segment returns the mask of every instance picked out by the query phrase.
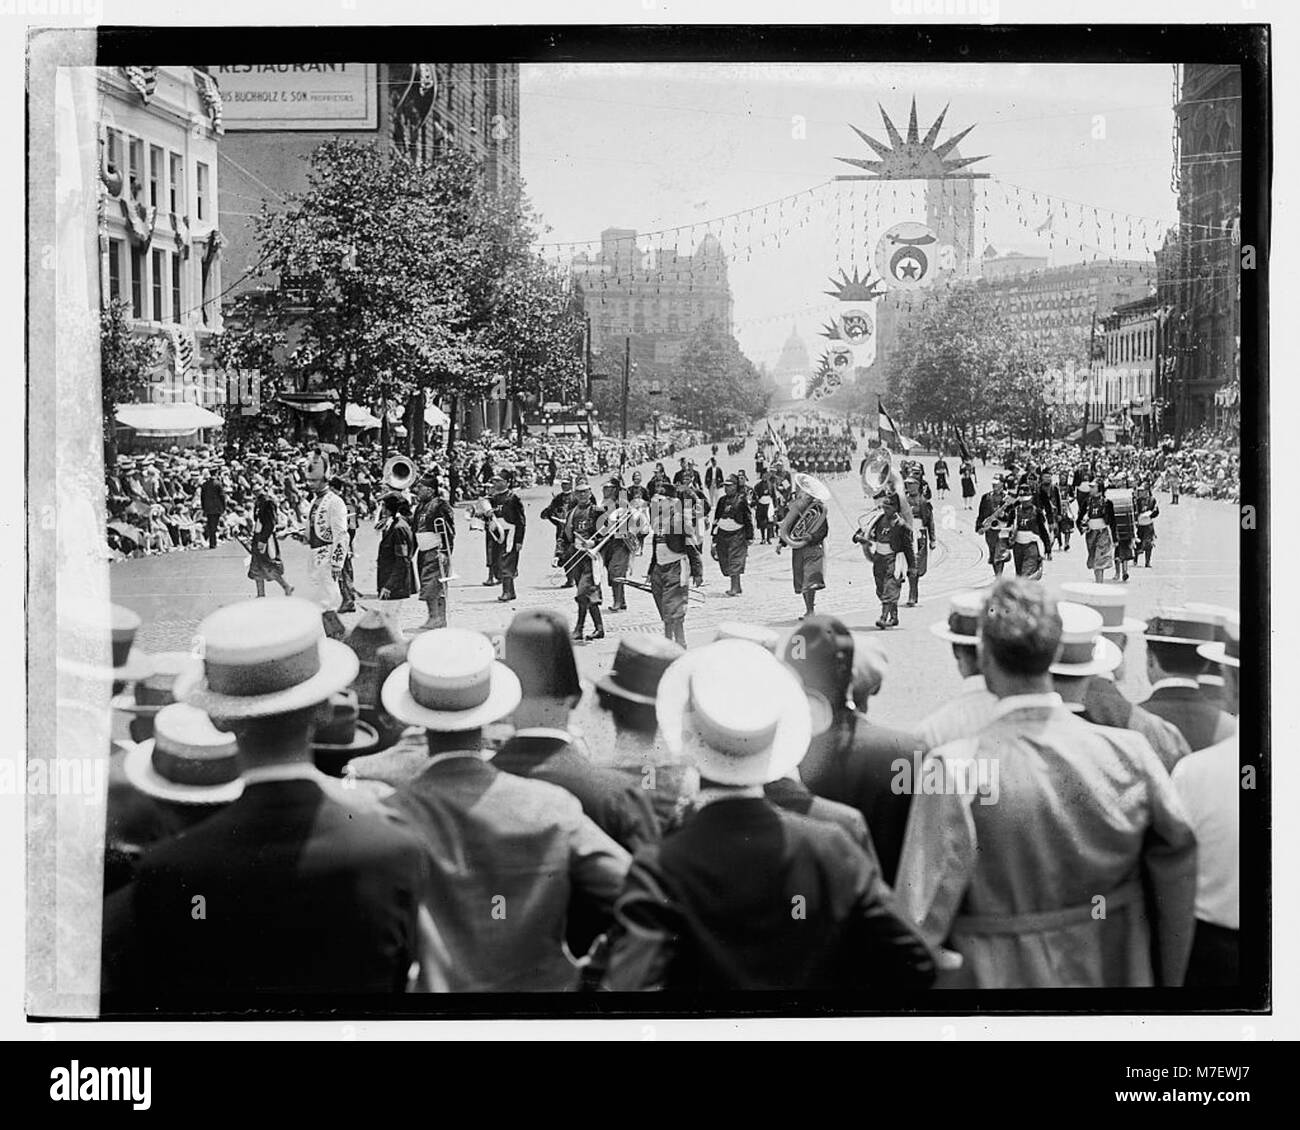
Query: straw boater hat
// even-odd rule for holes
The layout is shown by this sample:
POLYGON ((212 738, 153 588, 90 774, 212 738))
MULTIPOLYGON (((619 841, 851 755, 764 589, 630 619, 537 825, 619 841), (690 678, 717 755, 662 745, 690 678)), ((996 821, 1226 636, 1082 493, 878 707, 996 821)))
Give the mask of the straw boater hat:
POLYGON ((760 646, 744 640, 721 640, 688 653, 669 667, 660 684, 656 708, 662 738, 673 755, 691 757, 702 776, 723 785, 752 786, 778 781, 795 769, 805 756, 812 732, 809 705, 796 675, 760 646))
POLYGON ((110 708, 124 713, 147 717, 155 715, 164 707, 175 702, 174 685, 177 676, 189 665, 193 658, 189 652, 179 652, 150 653, 148 660, 153 669, 153 673, 136 682, 131 690, 114 696, 110 702, 110 708))
POLYGON ((1128 590, 1122 586, 1113 586, 1091 582, 1065 582, 1060 585, 1060 590, 1066 600, 1089 607, 1101 615, 1103 623, 1102 634, 1139 634, 1145 632, 1147 625, 1145 621, 1125 616, 1125 610, 1128 590))
POLYGON ((326 639, 319 607, 304 599, 289 597, 273 601, 250 599, 218 609, 200 624, 198 635, 203 648, 203 659, 193 661, 176 680, 174 693, 179 701, 187 702, 218 718, 257 718, 283 714, 316 705, 351 684, 360 669, 356 654, 340 641, 326 639))
POLYGON ((1239 619, 1235 616, 1225 619, 1222 628, 1223 639, 1199 645, 1197 649, 1199 656, 1221 666, 1228 666, 1239 669, 1239 619))
POLYGON ((207 714, 195 707, 180 703, 173 703, 161 709, 154 722, 154 737, 132 747, 124 757, 123 770, 129 782, 140 792, 160 800, 187 805, 222 805, 238 799, 243 788, 236 756, 237 748, 234 735, 216 729, 207 714))
POLYGON ((1177 644, 1196 647, 1203 643, 1215 642, 1218 628, 1217 617, 1210 613, 1181 606, 1169 609, 1152 617, 1148 622, 1144 637, 1148 643, 1177 644))
POLYGON ((84 601, 59 610, 57 669, 70 675, 111 682, 137 682, 153 673, 153 663, 148 655, 134 647, 135 637, 141 625, 141 618, 134 611, 119 605, 84 601))
POLYGON ((979 620, 986 598, 985 594, 974 590, 966 590, 953 594, 950 600, 950 610, 947 620, 930 624, 930 631, 938 637, 953 643, 973 646, 978 643, 979 631, 979 620))
MULTIPOLYGON (((1203 615, 1214 623, 1213 641, 1222 645, 1227 641, 1230 628, 1235 632, 1239 623, 1239 610, 1225 606, 1195 602, 1188 602, 1184 607, 1190 614, 1198 616, 1203 615)), ((1198 676, 1198 681, 1207 686, 1223 686, 1222 676, 1212 672, 1205 672, 1198 676)))
POLYGON ((1061 642, 1056 661, 1048 668, 1052 674, 1078 677, 1102 674, 1112 671, 1119 666, 1123 658, 1119 647, 1102 635, 1103 621, 1101 614, 1087 606, 1062 600, 1057 606, 1062 622, 1061 642))
POLYGON ((774 654, 780 639, 780 633, 773 629, 757 625, 732 621, 721 623, 717 626, 715 640, 736 639, 755 643, 774 654))
POLYGON ((400 722, 446 733, 478 729, 513 712, 523 697, 518 677, 509 667, 495 659, 491 642, 482 633, 456 628, 440 628, 424 633, 412 641, 405 662, 394 670, 385 681, 381 693, 385 710, 400 722))

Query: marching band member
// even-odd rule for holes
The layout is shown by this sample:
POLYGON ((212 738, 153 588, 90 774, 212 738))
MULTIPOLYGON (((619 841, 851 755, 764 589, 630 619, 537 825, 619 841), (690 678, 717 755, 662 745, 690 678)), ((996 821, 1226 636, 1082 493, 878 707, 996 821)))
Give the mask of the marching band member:
POLYGON ((376 576, 379 602, 385 606, 384 611, 396 615, 400 610, 400 602, 419 591, 414 571, 416 539, 409 521, 410 511, 409 504, 402 495, 395 492, 384 496, 381 505, 384 515, 384 523, 377 552, 376 576))
POLYGON ((1030 489, 1024 488, 1017 497, 1013 523, 1013 536, 1012 553, 1017 576, 1032 580, 1042 580, 1043 560, 1051 560, 1051 539, 1046 516, 1030 489))
POLYGON ((599 551, 610 583, 613 599, 610 611, 626 611, 625 591, 623 580, 628 574, 630 558, 636 543, 636 536, 629 528, 629 522, 633 512, 626 502, 626 495, 620 500, 620 484, 618 478, 613 478, 603 486, 603 500, 599 529, 601 537, 606 533, 610 534, 599 551))
POLYGON ((518 574, 520 555, 525 534, 526 516, 522 502, 506 479, 498 475, 492 482, 492 497, 493 515, 499 524, 502 540, 496 544, 498 552, 496 563, 497 574, 503 587, 499 601, 508 602, 516 599, 515 580, 518 574))
MULTIPOLYGON (((1130 509, 1124 522, 1115 517, 1112 524, 1112 532, 1115 547, 1114 562, 1115 575, 1113 580, 1127 582, 1129 578, 1129 563, 1136 560, 1135 543, 1134 515, 1130 509)), ((1122 473, 1117 476, 1115 485, 1120 488, 1127 487, 1128 481, 1127 476, 1122 473)))
POLYGON ((323 455, 318 454, 308 463, 307 482, 314 496, 307 519, 308 544, 311 554, 309 564, 309 583, 313 601, 321 607, 327 634, 336 639, 344 634, 337 610, 343 598, 339 584, 349 547, 347 510, 343 500, 329 488, 328 465, 323 455))
POLYGON ((877 597, 881 603, 881 614, 875 625, 882 630, 899 624, 897 612, 902 576, 912 576, 916 566, 911 527, 901 518, 898 494, 889 490, 880 490, 874 499, 884 511, 866 528, 857 530, 852 540, 861 546, 872 565, 877 597))
POLYGON ((1057 482, 1054 487, 1058 518, 1056 529, 1056 542, 1064 551, 1069 552, 1071 533, 1077 519, 1077 510, 1074 485, 1072 485, 1069 472, 1063 468, 1059 473, 1057 482))
POLYGON ((1080 497, 1078 527, 1085 536, 1088 552, 1087 567, 1093 571, 1095 582, 1099 584, 1104 583, 1106 570, 1114 563, 1114 542, 1113 533, 1115 518, 1113 505, 1105 496, 1105 484, 1099 478, 1094 486, 1086 481, 1080 483, 1077 489, 1080 497))
POLYGON ((447 627, 447 587, 443 579, 451 574, 450 554, 454 548, 455 532, 454 512, 448 501, 439 495, 437 476, 431 473, 422 476, 415 486, 417 507, 412 527, 418 550, 417 561, 420 598, 426 606, 428 616, 420 631, 447 627), (447 543, 444 551, 437 524, 440 519, 446 523, 447 543))
MULTIPOLYGON (((792 547, 791 561, 794 592, 802 595, 805 605, 805 612, 801 619, 814 615, 816 593, 825 588, 825 559, 824 542, 828 533, 828 523, 825 512, 825 503, 829 498, 829 492, 816 480, 809 477, 800 476, 795 479, 796 491, 791 501, 791 509, 799 498, 811 498, 821 503, 822 513, 821 520, 805 533, 800 543, 792 547), (821 488, 822 494, 807 489, 814 484, 821 488)), ((789 545, 786 535, 781 532, 782 541, 789 545)))
POLYGON ((573 635, 574 640, 597 640, 605 637, 600 607, 603 597, 601 587, 605 574, 605 565, 596 544, 604 531, 603 519, 604 511, 593 502, 589 485, 584 478, 574 483, 573 493, 574 505, 565 519, 568 533, 578 552, 578 558, 573 570, 576 586, 575 601, 578 613, 573 635), (594 631, 589 637, 584 635, 588 613, 590 613, 594 631))
MULTIPOLYGON (((568 539, 567 515, 572 505, 571 491, 572 482, 568 477, 559 481, 559 489, 541 512, 540 517, 551 522, 555 528, 555 549, 554 564, 558 566, 572 558, 574 546, 568 539)), ((574 579, 571 571, 566 571, 564 588, 573 587, 574 579)))
POLYGON ((684 623, 687 610, 690 579, 690 563, 687 551, 694 530, 693 505, 679 493, 677 497, 657 493, 650 501, 650 521, 653 538, 647 579, 664 627, 664 636, 686 647, 684 623))
POLYGON ((919 580, 928 570, 928 554, 935 547, 936 541, 932 502, 922 494, 923 479, 916 473, 905 482, 908 501, 913 512, 914 558, 907 572, 909 590, 906 606, 916 607, 919 597, 919 580))
POLYGON ((941 501, 949 491, 948 477, 949 473, 949 465, 941 452, 933 467, 935 478, 935 489, 941 501))
POLYGON ((712 538, 713 556, 718 562, 722 574, 730 579, 730 589, 725 595, 731 597, 742 595, 741 580, 746 564, 748 544, 754 539, 754 528, 752 515, 738 476, 732 475, 726 479, 723 496, 718 499, 713 511, 712 538))
POLYGON ((984 535, 989 554, 989 561, 995 577, 1001 576, 1006 562, 1011 557, 1010 544, 1011 529, 1009 521, 1005 520, 1011 505, 1005 498, 1001 476, 994 475, 990 488, 981 498, 977 515, 976 533, 984 535))
POLYGON ((1149 481, 1144 479, 1134 493, 1134 509, 1136 516, 1137 538, 1137 552, 1143 554, 1145 568, 1150 568, 1151 556, 1156 538, 1153 519, 1159 515, 1159 507, 1149 481))

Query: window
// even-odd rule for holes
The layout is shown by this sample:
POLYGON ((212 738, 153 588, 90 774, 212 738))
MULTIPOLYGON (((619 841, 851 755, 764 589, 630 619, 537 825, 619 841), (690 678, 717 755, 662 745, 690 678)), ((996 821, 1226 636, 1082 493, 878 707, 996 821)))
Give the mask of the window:
POLYGON ((174 253, 171 257, 171 321, 181 323, 183 312, 181 278, 181 256, 174 253))
POLYGON ((170 174, 169 179, 169 204, 171 213, 178 216, 184 214, 187 210, 184 206, 185 197, 184 190, 185 180, 183 171, 184 167, 182 158, 177 153, 169 153, 170 174))
POLYGON ((196 166, 196 212, 198 220, 202 221, 207 218, 207 203, 209 172, 208 166, 202 162, 198 162, 196 166))
POLYGON ((151 254, 151 312, 152 320, 159 322, 164 321, 163 301, 165 270, 165 252, 155 249, 151 254))
POLYGON ((136 137, 129 140, 129 168, 130 186, 132 194, 138 195, 141 191, 143 183, 144 149, 144 142, 136 137))
POLYGON ((138 248, 132 247, 130 252, 132 317, 139 318, 144 318, 144 257, 142 251, 138 248))
POLYGON ((156 147, 150 147, 149 186, 149 202, 152 207, 160 207, 164 180, 163 157, 163 149, 156 147))
POLYGON ((120 301, 122 297, 121 265, 122 241, 112 238, 109 242, 108 256, 109 278, 109 290, 110 300, 114 302, 120 301))
POLYGON ((107 163, 110 171, 115 173, 121 171, 122 155, 122 139, 118 130, 107 129, 106 136, 107 163))

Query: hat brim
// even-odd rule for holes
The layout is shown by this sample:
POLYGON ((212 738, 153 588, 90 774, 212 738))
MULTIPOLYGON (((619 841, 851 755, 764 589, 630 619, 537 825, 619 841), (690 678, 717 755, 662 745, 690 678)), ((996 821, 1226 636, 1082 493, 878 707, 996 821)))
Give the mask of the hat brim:
MULTIPOLYGON (((782 690, 775 735, 768 747, 744 757, 732 757, 715 750, 698 735, 690 721, 690 679, 703 665, 714 659, 705 647, 687 654, 670 665, 662 677, 656 702, 657 721, 665 744, 674 757, 687 757, 704 777, 719 784, 741 787, 767 784, 788 777, 804 759, 812 736, 811 712, 802 686, 794 672, 782 665, 782 690)), ((747 643, 769 655, 760 645, 744 641, 733 641, 747 643)))
POLYGON ((1101 630, 1103 635, 1132 635, 1145 634, 1147 627, 1147 621, 1126 616, 1118 625, 1103 625, 1101 630))
POLYGON ((1200 656, 1218 665, 1239 668, 1240 664, 1239 658, 1230 657, 1226 653, 1226 643, 1220 642, 1201 643, 1196 649, 1200 656))
POLYGON ((973 646, 978 643, 978 636, 969 636, 953 632, 949 627, 947 621, 941 621, 930 624, 929 629, 932 634, 951 643, 973 646))
POLYGON ((62 657, 58 658, 56 664, 58 670, 78 677, 115 682, 138 682, 154 674, 155 668, 148 654, 136 648, 132 648, 124 665, 117 667, 108 667, 62 657))
POLYGON ((1198 648, 1212 642, 1201 638, 1179 637, 1170 637, 1158 635, 1154 635, 1144 631, 1143 636, 1147 643, 1186 645, 1198 648))
POLYGON ((177 700, 196 706, 212 717, 237 719, 273 716, 316 705, 348 686, 356 679, 360 669, 360 661, 356 654, 342 642, 326 638, 319 641, 319 670, 310 678, 285 690, 260 695, 238 696, 216 692, 210 689, 201 660, 197 660, 177 677, 173 692, 177 700))
POLYGON ((141 704, 135 701, 134 695, 130 692, 123 692, 110 698, 110 709, 119 712, 141 716, 153 716, 167 704, 141 704))
POLYGON ((593 683, 598 692, 612 696, 634 704, 653 706, 656 701, 656 696, 643 694, 625 689, 612 680, 612 676, 607 675, 593 683))
POLYGON ((456 732, 476 729, 501 719, 515 710, 522 698, 521 686, 515 672, 500 661, 492 661, 489 693, 485 701, 477 706, 462 711, 440 711, 423 706, 414 699, 409 689, 410 661, 397 667, 386 679, 381 690, 381 701, 387 713, 402 723, 440 732, 456 732))
POLYGON ((1055 675, 1082 677, 1109 673, 1119 667, 1123 661, 1123 654, 1117 645, 1103 637, 1098 638, 1094 647, 1093 658, 1089 661, 1081 664, 1053 663, 1048 670, 1055 675))
POLYGON ((190 785, 173 782, 160 775, 152 763, 152 757, 155 741, 151 738, 128 748, 123 761, 123 771, 131 785, 140 792, 159 800, 186 805, 225 805, 242 796, 243 782, 241 778, 218 785, 190 785))
POLYGON ((363 751, 369 749, 378 744, 380 738, 377 729, 369 723, 359 720, 355 724, 354 736, 351 742, 343 744, 325 743, 313 740, 312 747, 314 751, 329 753, 339 753, 353 751, 363 751))

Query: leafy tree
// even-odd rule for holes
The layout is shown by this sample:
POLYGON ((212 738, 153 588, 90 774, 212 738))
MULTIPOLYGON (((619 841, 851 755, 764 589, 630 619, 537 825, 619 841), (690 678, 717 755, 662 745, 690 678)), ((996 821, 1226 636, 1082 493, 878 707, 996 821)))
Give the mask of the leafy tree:
POLYGON ((674 414, 711 435, 725 434, 762 415, 767 409, 770 393, 752 362, 743 355, 736 340, 715 320, 709 320, 698 327, 684 345, 680 361, 668 383, 674 414))
POLYGON ((158 339, 133 333, 128 315, 129 303, 111 301, 101 308, 100 331, 100 360, 103 428, 107 456, 110 462, 116 459, 116 405, 135 400, 147 372, 159 363, 158 339))

